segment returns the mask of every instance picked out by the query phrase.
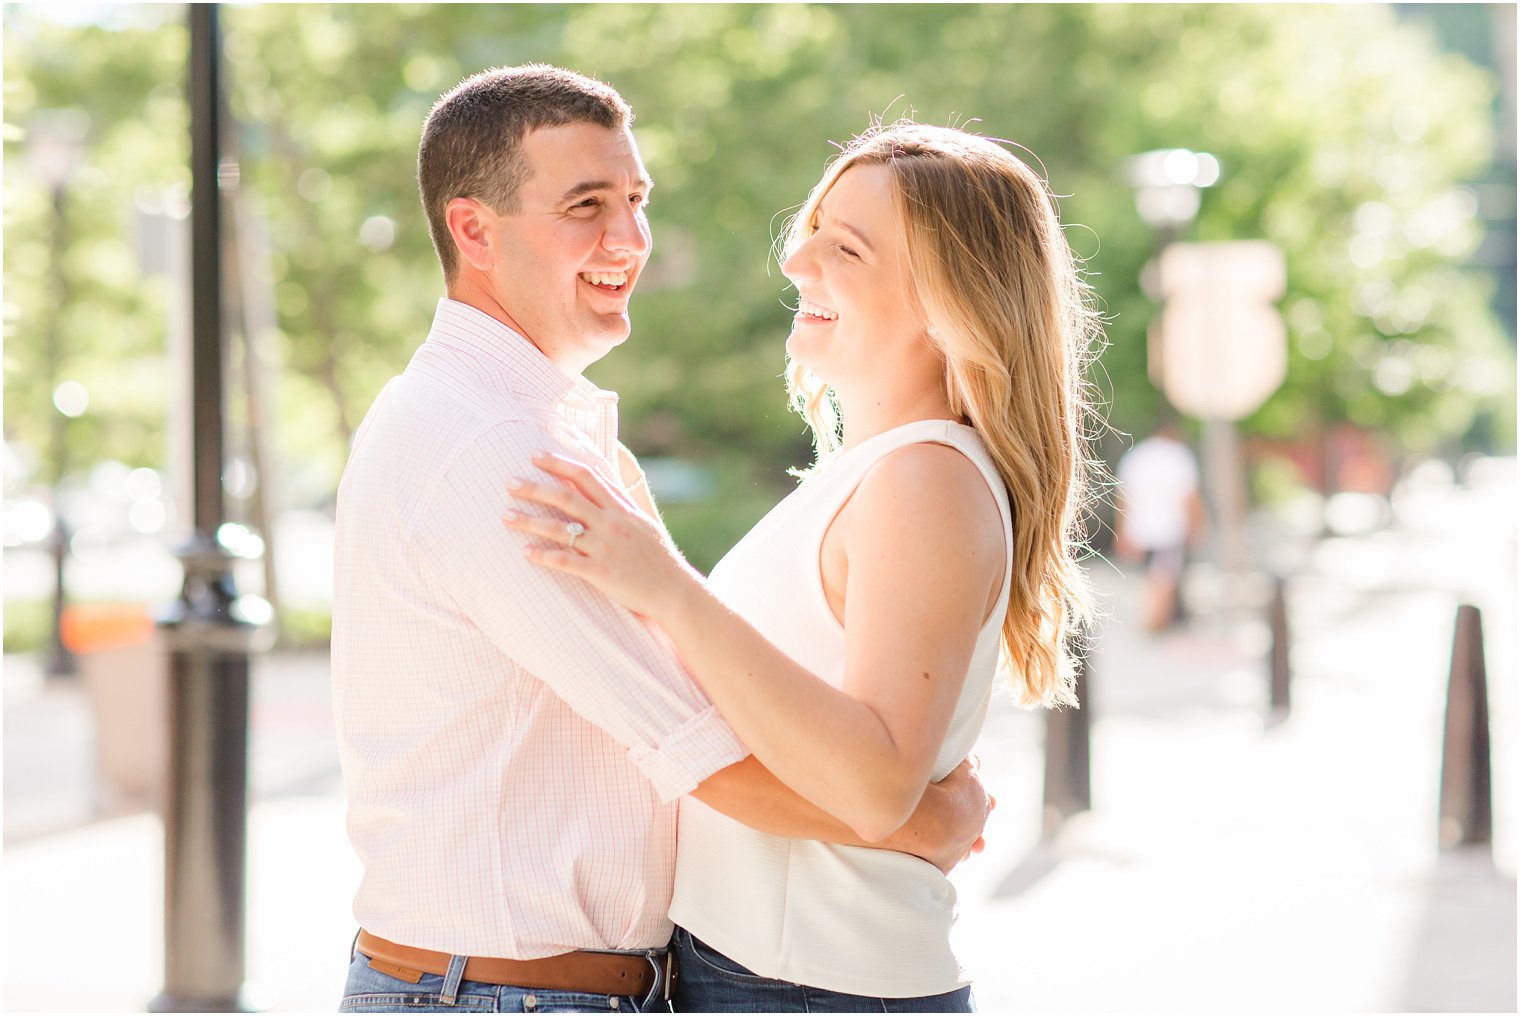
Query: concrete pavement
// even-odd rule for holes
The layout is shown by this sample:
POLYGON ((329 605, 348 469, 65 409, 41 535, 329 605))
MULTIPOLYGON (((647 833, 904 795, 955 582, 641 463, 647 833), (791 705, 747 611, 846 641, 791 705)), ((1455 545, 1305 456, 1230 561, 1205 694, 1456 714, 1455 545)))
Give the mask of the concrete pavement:
MULTIPOLYGON (((1393 526, 1367 535, 1294 543, 1279 533, 1272 546, 1293 546, 1294 709, 1284 723, 1265 722, 1264 629, 1249 614, 1231 619, 1207 612, 1186 631, 1149 640, 1132 625, 1137 583, 1110 569, 1097 572, 1110 610, 1092 666, 1094 809, 1040 840, 1042 722, 1000 701, 978 748, 999 806, 988 829, 989 852, 958 869, 962 941, 974 967, 979 1008, 991 1012, 1515 1011, 1515 482, 1512 461, 1470 488, 1415 484, 1401 493, 1393 526), (1496 822, 1494 850, 1441 853, 1435 843, 1443 696, 1455 604, 1462 599, 1484 607, 1493 727, 1496 822)), ((29 660, 5 660, 4 1006, 11 1011, 137 1011, 161 986, 162 831, 154 816, 96 796, 88 753, 93 730, 82 692, 42 682, 29 660), (89 949, 108 929, 112 949, 89 949)), ((279 1011, 333 1011, 339 998, 351 929, 347 905, 358 875, 344 837, 323 658, 275 654, 255 661, 251 770, 248 975, 279 1011)))

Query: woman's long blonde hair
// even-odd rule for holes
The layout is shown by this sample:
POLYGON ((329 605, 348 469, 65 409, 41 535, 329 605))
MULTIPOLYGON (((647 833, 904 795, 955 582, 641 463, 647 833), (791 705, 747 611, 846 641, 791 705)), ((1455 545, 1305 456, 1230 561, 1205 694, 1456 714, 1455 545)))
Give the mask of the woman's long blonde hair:
MULTIPOLYGON (((785 232, 784 253, 794 252, 815 230, 818 204, 843 172, 857 164, 889 167, 906 235, 910 278, 929 325, 928 338, 943 358, 949 407, 977 429, 1008 490, 1012 512, 1013 573, 1008 609, 1002 628, 1002 666, 1019 701, 1032 705, 1075 704, 1073 653, 1091 603, 1088 582, 1076 559, 1087 502, 1089 426, 1095 418, 1084 371, 1101 337, 1100 317, 1088 304, 1089 292, 1057 218, 1053 197, 1039 176, 998 143, 964 131, 903 121, 873 127, 850 143, 829 167, 785 232)), ((810 424, 820 462, 840 445, 838 407, 826 383, 795 362, 787 370, 791 402, 810 424)))

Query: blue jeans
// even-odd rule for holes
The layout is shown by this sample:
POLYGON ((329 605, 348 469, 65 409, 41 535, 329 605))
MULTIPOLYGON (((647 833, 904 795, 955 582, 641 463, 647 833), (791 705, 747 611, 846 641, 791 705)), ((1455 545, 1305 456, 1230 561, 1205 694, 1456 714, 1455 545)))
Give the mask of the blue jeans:
POLYGON ((668 1004, 661 998, 658 984, 650 999, 500 985, 462 980, 463 957, 457 957, 449 975, 424 974, 415 984, 372 969, 368 957, 353 951, 340 1013, 411 1012, 474 1013, 669 1012, 668 1004))
POLYGON ((974 1011, 970 985, 941 995, 906 998, 890 998, 854 995, 758 976, 699 940, 678 926, 671 946, 676 953, 678 971, 674 1001, 676 1012, 695 1012, 928 1013, 968 1013, 974 1011))

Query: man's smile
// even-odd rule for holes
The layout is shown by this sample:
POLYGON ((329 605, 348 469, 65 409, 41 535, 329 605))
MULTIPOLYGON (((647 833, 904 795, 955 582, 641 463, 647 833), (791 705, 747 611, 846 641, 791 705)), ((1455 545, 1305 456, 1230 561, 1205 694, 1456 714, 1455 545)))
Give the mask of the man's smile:
POLYGON ((618 271, 616 272, 583 272, 579 274, 580 280, 606 292, 615 293, 624 292, 629 283, 629 271, 618 271))

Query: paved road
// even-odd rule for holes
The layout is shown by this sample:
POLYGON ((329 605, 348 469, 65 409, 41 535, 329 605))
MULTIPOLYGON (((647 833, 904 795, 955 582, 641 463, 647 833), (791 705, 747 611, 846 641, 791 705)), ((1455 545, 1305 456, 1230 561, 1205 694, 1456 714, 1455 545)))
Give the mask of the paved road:
MULTIPOLYGON (((972 962, 982 1011, 1515 1011, 1515 494, 1513 462, 1494 467, 1470 488, 1415 483, 1397 500, 1394 524, 1374 534, 1309 542, 1273 538, 1293 569, 1294 710, 1284 723, 1265 722, 1264 631, 1249 612, 1229 618, 1208 610, 1188 630, 1151 641, 1125 620, 1134 614, 1135 581, 1109 569, 1097 575, 1111 609, 1092 668, 1094 810, 1040 840, 1041 720, 1000 701, 979 746, 1000 805, 988 829, 990 850, 956 872, 963 912, 958 933, 972 962), (1479 603, 1485 614, 1495 745, 1496 827, 1493 851, 1439 852, 1435 844, 1439 753, 1453 609, 1461 599, 1479 603)), ((133 1011, 161 987, 162 829, 134 803, 98 793, 91 758, 94 724, 82 691, 43 682, 29 659, 7 658, 5 674, 5 1002, 8 1009, 133 1011), (90 957, 88 976, 80 976, 80 927, 113 928, 114 949, 90 957)), ((281 1011, 332 1011, 341 987, 356 866, 345 845, 323 657, 274 654, 255 662, 251 768, 249 972, 281 1011)), ((1194 593, 1212 588, 1200 573, 1194 593)))

